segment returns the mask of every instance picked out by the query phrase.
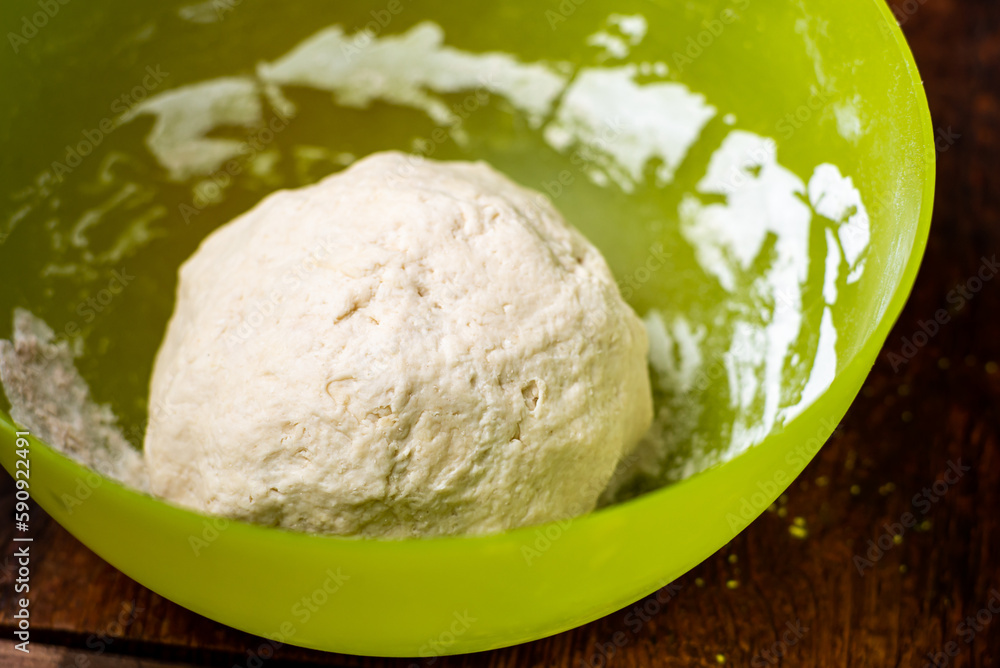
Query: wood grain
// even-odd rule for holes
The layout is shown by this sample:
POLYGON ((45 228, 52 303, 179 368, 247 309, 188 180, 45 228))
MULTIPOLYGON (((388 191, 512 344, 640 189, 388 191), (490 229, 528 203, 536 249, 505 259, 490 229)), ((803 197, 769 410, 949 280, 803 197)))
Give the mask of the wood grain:
MULTIPOLYGON (((988 609, 1000 610, 1000 323, 1000 279, 988 282, 911 361, 894 369, 888 358, 938 309, 947 307, 948 292, 978 271, 982 258, 1000 253, 1000 11, 996 0, 911 0, 896 7, 926 81, 936 128, 955 139, 939 153, 939 182, 931 240, 915 291, 863 390, 837 432, 779 504, 718 553, 680 580, 680 591, 664 606, 651 598, 588 625, 542 641, 484 654, 415 661, 338 656, 289 647, 280 648, 268 665, 320 664, 339 666, 626 666, 925 666, 934 655, 954 648, 948 667, 1000 665, 1000 617, 988 609), (939 495, 932 489, 958 462, 971 468, 939 495), (882 535, 911 512, 919 523, 896 540, 882 535), (975 631, 965 620, 976 615, 989 622, 975 631), (881 538, 887 549, 864 556, 881 538)), ((36 547, 33 639, 40 645, 33 663, 17 663, 9 645, 0 645, 2 665, 163 666, 161 662, 244 667, 261 640, 197 616, 164 600, 120 574, 35 509, 36 547)), ((11 530, 5 518, 0 534, 0 638, 12 634, 11 530)), ((10 517, 12 482, 3 475, 0 517, 10 517)))
POLYGON ((46 668, 54 666, 61 666, 87 668, 178 668, 189 664, 170 663, 138 657, 99 653, 95 650, 75 650, 67 647, 47 646, 34 646, 29 653, 25 654, 17 650, 12 641, 0 641, 0 664, 6 668, 46 668))

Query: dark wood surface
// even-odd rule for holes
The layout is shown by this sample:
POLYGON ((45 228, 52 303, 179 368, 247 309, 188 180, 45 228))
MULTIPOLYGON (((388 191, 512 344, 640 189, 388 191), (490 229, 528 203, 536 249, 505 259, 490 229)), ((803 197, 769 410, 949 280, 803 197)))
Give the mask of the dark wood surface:
MULTIPOLYGON (((982 258, 1000 254, 1000 8, 995 0, 909 0, 896 4, 926 82, 936 128, 955 143, 942 142, 935 216, 929 247, 914 294, 861 393, 835 435, 777 505, 723 549, 680 580, 681 591, 637 628, 632 607, 556 637, 494 652, 432 660, 387 660, 333 655, 284 646, 267 665, 308 663, 349 666, 720 666, 922 666, 927 665, 1000 666, 1000 613, 1000 571, 1000 276, 986 283, 907 364, 891 363, 890 355, 940 308, 949 308, 948 293, 978 272, 982 258), (882 535, 912 512, 916 525, 895 539, 882 535), (959 477, 948 472, 960 464, 970 469, 959 477)), ((260 640, 198 616, 160 598, 106 564, 36 509, 31 656, 13 651, 13 532, 6 518, 0 528, 0 665, 137 668, 176 665, 248 666, 247 652, 260 646, 260 640)), ((8 476, 0 476, 0 517, 10 518, 13 486, 8 476)))

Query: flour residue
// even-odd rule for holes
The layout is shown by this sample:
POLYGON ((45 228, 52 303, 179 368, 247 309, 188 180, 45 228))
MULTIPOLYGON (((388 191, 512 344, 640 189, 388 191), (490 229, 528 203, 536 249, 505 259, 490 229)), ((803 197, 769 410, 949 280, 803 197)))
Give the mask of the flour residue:
MULTIPOLYGON (((768 235, 777 235, 778 272, 770 282, 777 293, 792 299, 793 285, 805 280, 808 264, 807 250, 809 210, 799 197, 805 194, 805 186, 797 176, 777 163, 775 141, 746 131, 736 130, 727 135, 721 147, 712 155, 706 174, 696 186, 698 193, 724 196, 727 203, 702 206, 695 195, 689 195, 681 204, 681 231, 694 246, 704 269, 716 276, 728 291, 736 289, 739 273, 747 271, 758 256, 768 235)), ((793 309, 797 304, 787 302, 793 309)))
POLYGON ((600 56, 600 60, 617 59, 624 59, 630 55, 632 47, 641 43, 648 29, 648 25, 645 18, 641 15, 632 15, 612 14, 606 20, 605 27, 589 36, 586 41, 588 45, 597 47, 602 50, 600 56))
MULTIPOLYGON (((795 23, 795 32, 801 37, 806 54, 812 63, 818 87, 814 92, 824 98, 832 98, 838 94, 837 78, 829 74, 824 66, 823 54, 816 40, 825 41, 829 38, 826 33, 827 25, 826 21, 810 15, 806 3, 801 0, 796 4, 802 15, 795 23)), ((856 94, 834 102, 830 105, 839 135, 849 142, 856 145, 866 131, 866 123, 862 110, 862 98, 856 94)))
MULTIPOLYGON (((711 157, 706 172, 693 191, 683 196, 679 209, 681 234, 691 246, 701 267, 729 296, 709 326, 709 335, 695 341, 681 329, 668 330, 659 317, 645 319, 651 343, 650 363, 662 382, 675 388, 672 407, 683 423, 704 398, 684 377, 696 372, 706 379, 720 375, 717 368, 723 367, 733 419, 724 448, 698 450, 697 429, 663 438, 666 479, 677 479, 740 454, 810 406, 832 383, 837 371, 837 335, 833 308, 838 298, 841 265, 851 272, 848 283, 861 277, 870 236, 869 216, 851 179, 829 164, 818 165, 807 183, 779 163, 776 141, 742 130, 732 130, 711 157), (826 247, 825 257, 817 259, 823 268, 822 313, 821 320, 806 322, 804 292, 810 266, 810 236, 814 230, 821 233, 826 247), (679 374, 676 360, 665 353, 665 348, 686 337, 689 346, 702 346, 702 339, 714 339, 709 345, 722 353, 711 363, 679 374), (802 360, 801 349, 810 350, 816 327, 819 332, 811 359, 802 360), (684 444, 691 448, 683 459, 671 459, 670 450, 684 450, 684 444)), ((702 364, 703 352, 693 358, 702 364)))
POLYGON ((203 24, 207 24, 216 23, 222 20, 226 11, 231 11, 232 7, 226 3, 220 3, 219 0, 209 0, 200 3, 182 6, 177 9, 177 14, 181 19, 192 23, 203 24))
POLYGON ((579 144, 595 147, 592 158, 597 167, 627 193, 644 180, 645 166, 655 158, 662 160, 655 170, 656 185, 662 186, 672 182, 674 174, 705 126, 717 111, 701 96, 682 84, 671 82, 656 82, 643 85, 636 82, 637 65, 611 68, 586 68, 580 71, 565 93, 553 121, 545 128, 544 135, 549 145, 563 152, 579 144))
POLYGON ((825 306, 820 327, 817 351, 805 386, 802 390, 800 400, 795 404, 786 408, 783 413, 785 421, 793 419, 818 399, 831 385, 836 375, 837 365, 837 356, 836 352, 837 334, 830 306, 825 306))
POLYGON ((506 53, 471 53, 444 45, 444 31, 433 22, 422 22, 403 34, 371 39, 359 46, 358 35, 347 35, 341 26, 331 26, 320 31, 274 62, 260 64, 256 71, 263 82, 280 86, 299 85, 333 92, 340 105, 364 108, 376 100, 421 110, 440 125, 454 125, 458 117, 446 102, 435 95, 478 89, 502 96, 537 124, 549 111, 554 100, 564 87, 566 78, 552 67, 539 63, 522 63, 506 53))
POLYGON ((654 308, 644 316, 643 320, 649 339, 649 357, 654 398, 654 415, 651 427, 632 453, 621 462, 602 497, 602 504, 662 485, 664 481, 681 479, 702 470, 707 465, 698 428, 705 404, 691 400, 705 390, 712 380, 706 372, 706 361, 703 357, 704 344, 708 335, 708 326, 694 324, 682 314, 667 314, 654 308))
POLYGON ((851 178, 843 176, 835 165, 822 164, 817 166, 809 182, 809 199, 816 212, 834 222, 842 251, 849 270, 847 283, 855 283, 863 273, 865 256, 871 238, 870 217, 851 178))
POLYGON ((724 359, 734 420, 727 455, 733 455, 762 440, 776 425, 787 375, 785 369, 792 345, 797 341, 802 325, 802 286, 808 274, 810 209, 802 200, 806 186, 795 174, 778 164, 775 141, 741 130, 730 132, 711 159, 705 176, 696 187, 699 194, 724 196, 725 203, 703 204, 696 194, 688 195, 681 204, 681 232, 694 248, 702 268, 738 300, 747 300, 744 312, 728 323, 733 332, 731 345, 724 359), (772 240, 771 259, 761 274, 750 268, 760 261, 767 240, 772 240))
POLYGON ((853 99, 846 101, 841 101, 833 104, 833 110, 838 132, 843 138, 856 145, 864 133, 864 129, 860 109, 860 96, 856 95, 853 99))
POLYGON ((254 79, 247 77, 223 77, 170 90, 151 97, 133 108, 129 118, 149 114, 157 118, 146 141, 150 150, 175 180, 183 180, 198 174, 210 173, 238 154, 244 142, 240 140, 206 136, 215 128, 227 125, 250 127, 260 124, 263 116, 259 85, 254 79))
POLYGON ((832 305, 837 301, 838 293, 838 288, 837 284, 839 276, 841 258, 841 254, 835 232, 831 228, 824 229, 827 251, 824 276, 823 297, 826 304, 832 305))
MULTIPOLYGON (((226 77, 184 86, 152 97, 136 108, 133 114, 155 114, 156 122, 147 140, 150 150, 177 181, 208 174, 239 153, 244 141, 210 136, 216 128, 234 125, 253 127, 262 122, 264 100, 284 116, 296 112, 285 91, 293 85, 331 92, 339 106, 365 108, 377 101, 419 110, 461 142, 466 140, 456 108, 442 96, 463 91, 487 99, 490 94, 502 97, 534 127, 545 125, 543 134, 549 145, 562 153, 584 145, 591 159, 586 174, 600 186, 612 182, 629 192, 645 179, 645 168, 656 160, 655 185, 667 185, 716 110, 704 98, 676 81, 637 82, 637 76, 663 78, 669 69, 663 61, 581 69, 574 74, 566 63, 521 62, 509 54, 494 52, 474 53, 447 46, 441 26, 425 20, 402 33, 380 37, 347 32, 339 24, 323 28, 274 61, 257 64, 255 77, 226 77)), ((612 14, 599 41, 620 57, 619 42, 626 50, 641 42, 648 28, 643 16, 612 14)))
POLYGON ((706 336, 706 329, 704 325, 694 326, 682 315, 675 315, 668 327, 664 314, 657 310, 652 310, 645 316, 644 321, 650 341, 649 360, 651 365, 659 374, 662 379, 666 379, 670 387, 681 393, 687 393, 693 389, 703 364, 701 346, 706 336))
POLYGON ((264 100, 282 116, 294 116, 295 108, 283 89, 294 85, 332 92, 338 105, 365 108, 375 101, 417 109, 439 125, 449 129, 457 141, 463 140, 459 113, 441 95, 466 91, 483 101, 490 95, 500 95, 537 127, 550 113, 554 102, 566 85, 567 77, 554 66, 543 63, 523 63, 505 53, 472 53, 444 45, 444 31, 433 22, 423 22, 400 34, 380 38, 361 33, 348 34, 340 25, 325 27, 276 60, 257 64, 256 77, 225 77, 187 85, 152 96, 134 108, 125 121, 140 115, 155 115, 156 122, 146 141, 152 153, 177 182, 214 172, 244 149, 245 140, 210 136, 214 129, 227 126, 259 127, 262 123, 264 100))
POLYGON ((141 490, 146 490, 147 480, 141 454, 125 437, 110 407, 94 402, 88 386, 74 366, 75 353, 66 340, 57 340, 53 331, 44 321, 19 308, 14 315, 14 330, 11 340, 0 340, 0 380, 12 407, 10 413, 17 424, 26 428, 35 436, 62 453, 112 479, 141 490))
POLYGON ((795 30, 801 37, 807 54, 813 64, 816 80, 824 90, 830 90, 833 83, 828 77, 823 65, 823 59, 821 50, 812 35, 812 31, 817 29, 818 20, 809 16, 806 12, 804 3, 800 1, 798 5, 804 16, 796 21, 795 30))

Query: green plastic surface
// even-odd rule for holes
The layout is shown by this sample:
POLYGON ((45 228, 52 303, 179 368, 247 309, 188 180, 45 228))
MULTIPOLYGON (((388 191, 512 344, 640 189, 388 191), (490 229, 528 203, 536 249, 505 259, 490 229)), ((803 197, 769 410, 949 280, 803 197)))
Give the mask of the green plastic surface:
MULTIPOLYGON (((360 540, 307 535, 205 518, 103 480, 32 438, 30 450, 31 494, 46 511, 96 553, 142 584, 191 610, 234 627, 294 644, 352 654, 422 656, 484 650, 547 636, 608 614, 668 583, 723 546, 773 502, 827 439, 862 385, 914 282, 930 226, 934 171, 933 133, 919 74, 894 19, 881 0, 817 0, 813 2, 584 2, 408 3, 382 32, 392 35, 428 18, 444 27, 447 44, 473 51, 503 50, 523 59, 594 64, 594 50, 584 43, 611 12, 644 14, 650 31, 631 59, 664 60, 673 76, 738 118, 736 127, 776 138, 781 163, 806 179, 816 163, 833 162, 858 185, 872 217, 872 237, 866 274, 837 301, 837 379, 810 408, 735 460, 632 500, 565 523, 529 528, 491 537, 396 541, 360 540), (841 137, 832 107, 843 100, 859 101, 866 131, 855 144, 841 137), (727 7, 741 16, 686 63, 675 58, 727 7), (792 133, 782 130, 796 112, 807 119, 792 133)), ((22 194, 82 132, 112 114, 111 103, 133 88, 150 65, 166 73, 156 92, 215 77, 251 73, 256 62, 275 58, 321 27, 336 23, 358 29, 388 3, 239 2, 207 24, 180 20, 177 4, 114 1, 67 4, 18 51, 0 49, 0 78, 5 103, 0 111, 0 165, 6 238, 0 245, 0 332, 7 335, 14 306, 27 307, 82 348, 78 366, 99 401, 110 403, 130 436, 142 435, 151 363, 172 307, 176 268, 206 234, 277 187, 294 187, 323 175, 295 170, 286 156, 277 181, 246 175, 221 203, 184 224, 177 207, 191 198, 191 184, 172 183, 143 149, 151 118, 122 125, 41 201, 22 194), (120 256, 108 255, 118 232, 157 205, 153 237, 120 256), (136 279, 109 304, 91 315, 79 306, 122 268, 136 279), (102 210, 102 225, 80 228, 83 215, 113 199, 126 182, 137 184, 124 203, 102 210), (26 202, 44 202, 11 223, 26 202), (78 267, 63 274, 52 265, 78 267)), ((599 246, 620 277, 646 259, 651 242, 677 245, 676 201, 729 129, 716 117, 681 169, 676 188, 643 187, 630 195, 577 180, 555 203, 599 246)), ((414 136, 428 136, 434 126, 425 115, 379 103, 366 110, 336 107, 325 94, 303 89, 294 93, 303 114, 274 140, 274 146, 327 145, 360 155, 383 148, 406 148, 414 136)), ((434 158, 485 158, 524 184, 539 188, 567 163, 501 104, 471 115, 467 148, 446 141, 434 158)), ((631 296, 636 309, 684 307, 698 285, 709 284, 690 253, 677 252, 670 271, 657 273, 631 296)), ((10 472, 14 459, 14 425, 0 413, 0 461, 10 472)), ((32 2, 8 2, 2 11, 7 26, 38 10, 32 2)), ((823 279, 811 272, 803 311, 816 306, 823 279)), ((725 421, 722 398, 707 414, 725 421)))

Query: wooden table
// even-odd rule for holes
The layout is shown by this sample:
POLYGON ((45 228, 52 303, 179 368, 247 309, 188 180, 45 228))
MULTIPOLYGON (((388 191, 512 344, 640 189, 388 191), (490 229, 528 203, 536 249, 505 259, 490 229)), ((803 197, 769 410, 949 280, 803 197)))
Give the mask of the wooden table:
MULTIPOLYGON (((778 504, 732 542, 680 580, 681 591, 639 626, 630 608, 556 637, 496 652, 431 660, 385 660, 326 654, 290 647, 279 649, 267 665, 408 666, 688 666, 925 666, 933 656, 941 666, 1000 666, 1000 309, 1000 277, 986 283, 911 361, 894 369, 888 357, 940 308, 946 308, 948 292, 974 275, 1000 248, 1000 7, 996 0, 907 0, 896 5, 926 81, 936 129, 955 143, 942 142, 934 226, 916 289, 861 393, 835 435, 778 504), (887 532, 912 512, 916 525, 895 539, 887 532)), ((90 552, 39 510, 34 510, 35 543, 32 653, 27 657, 13 650, 13 530, 5 518, 0 531, 0 660, 2 666, 158 667, 170 665, 248 666, 248 654, 261 640, 190 613, 130 580, 90 552)), ((0 475, 0 518, 12 516, 13 483, 0 475)))

